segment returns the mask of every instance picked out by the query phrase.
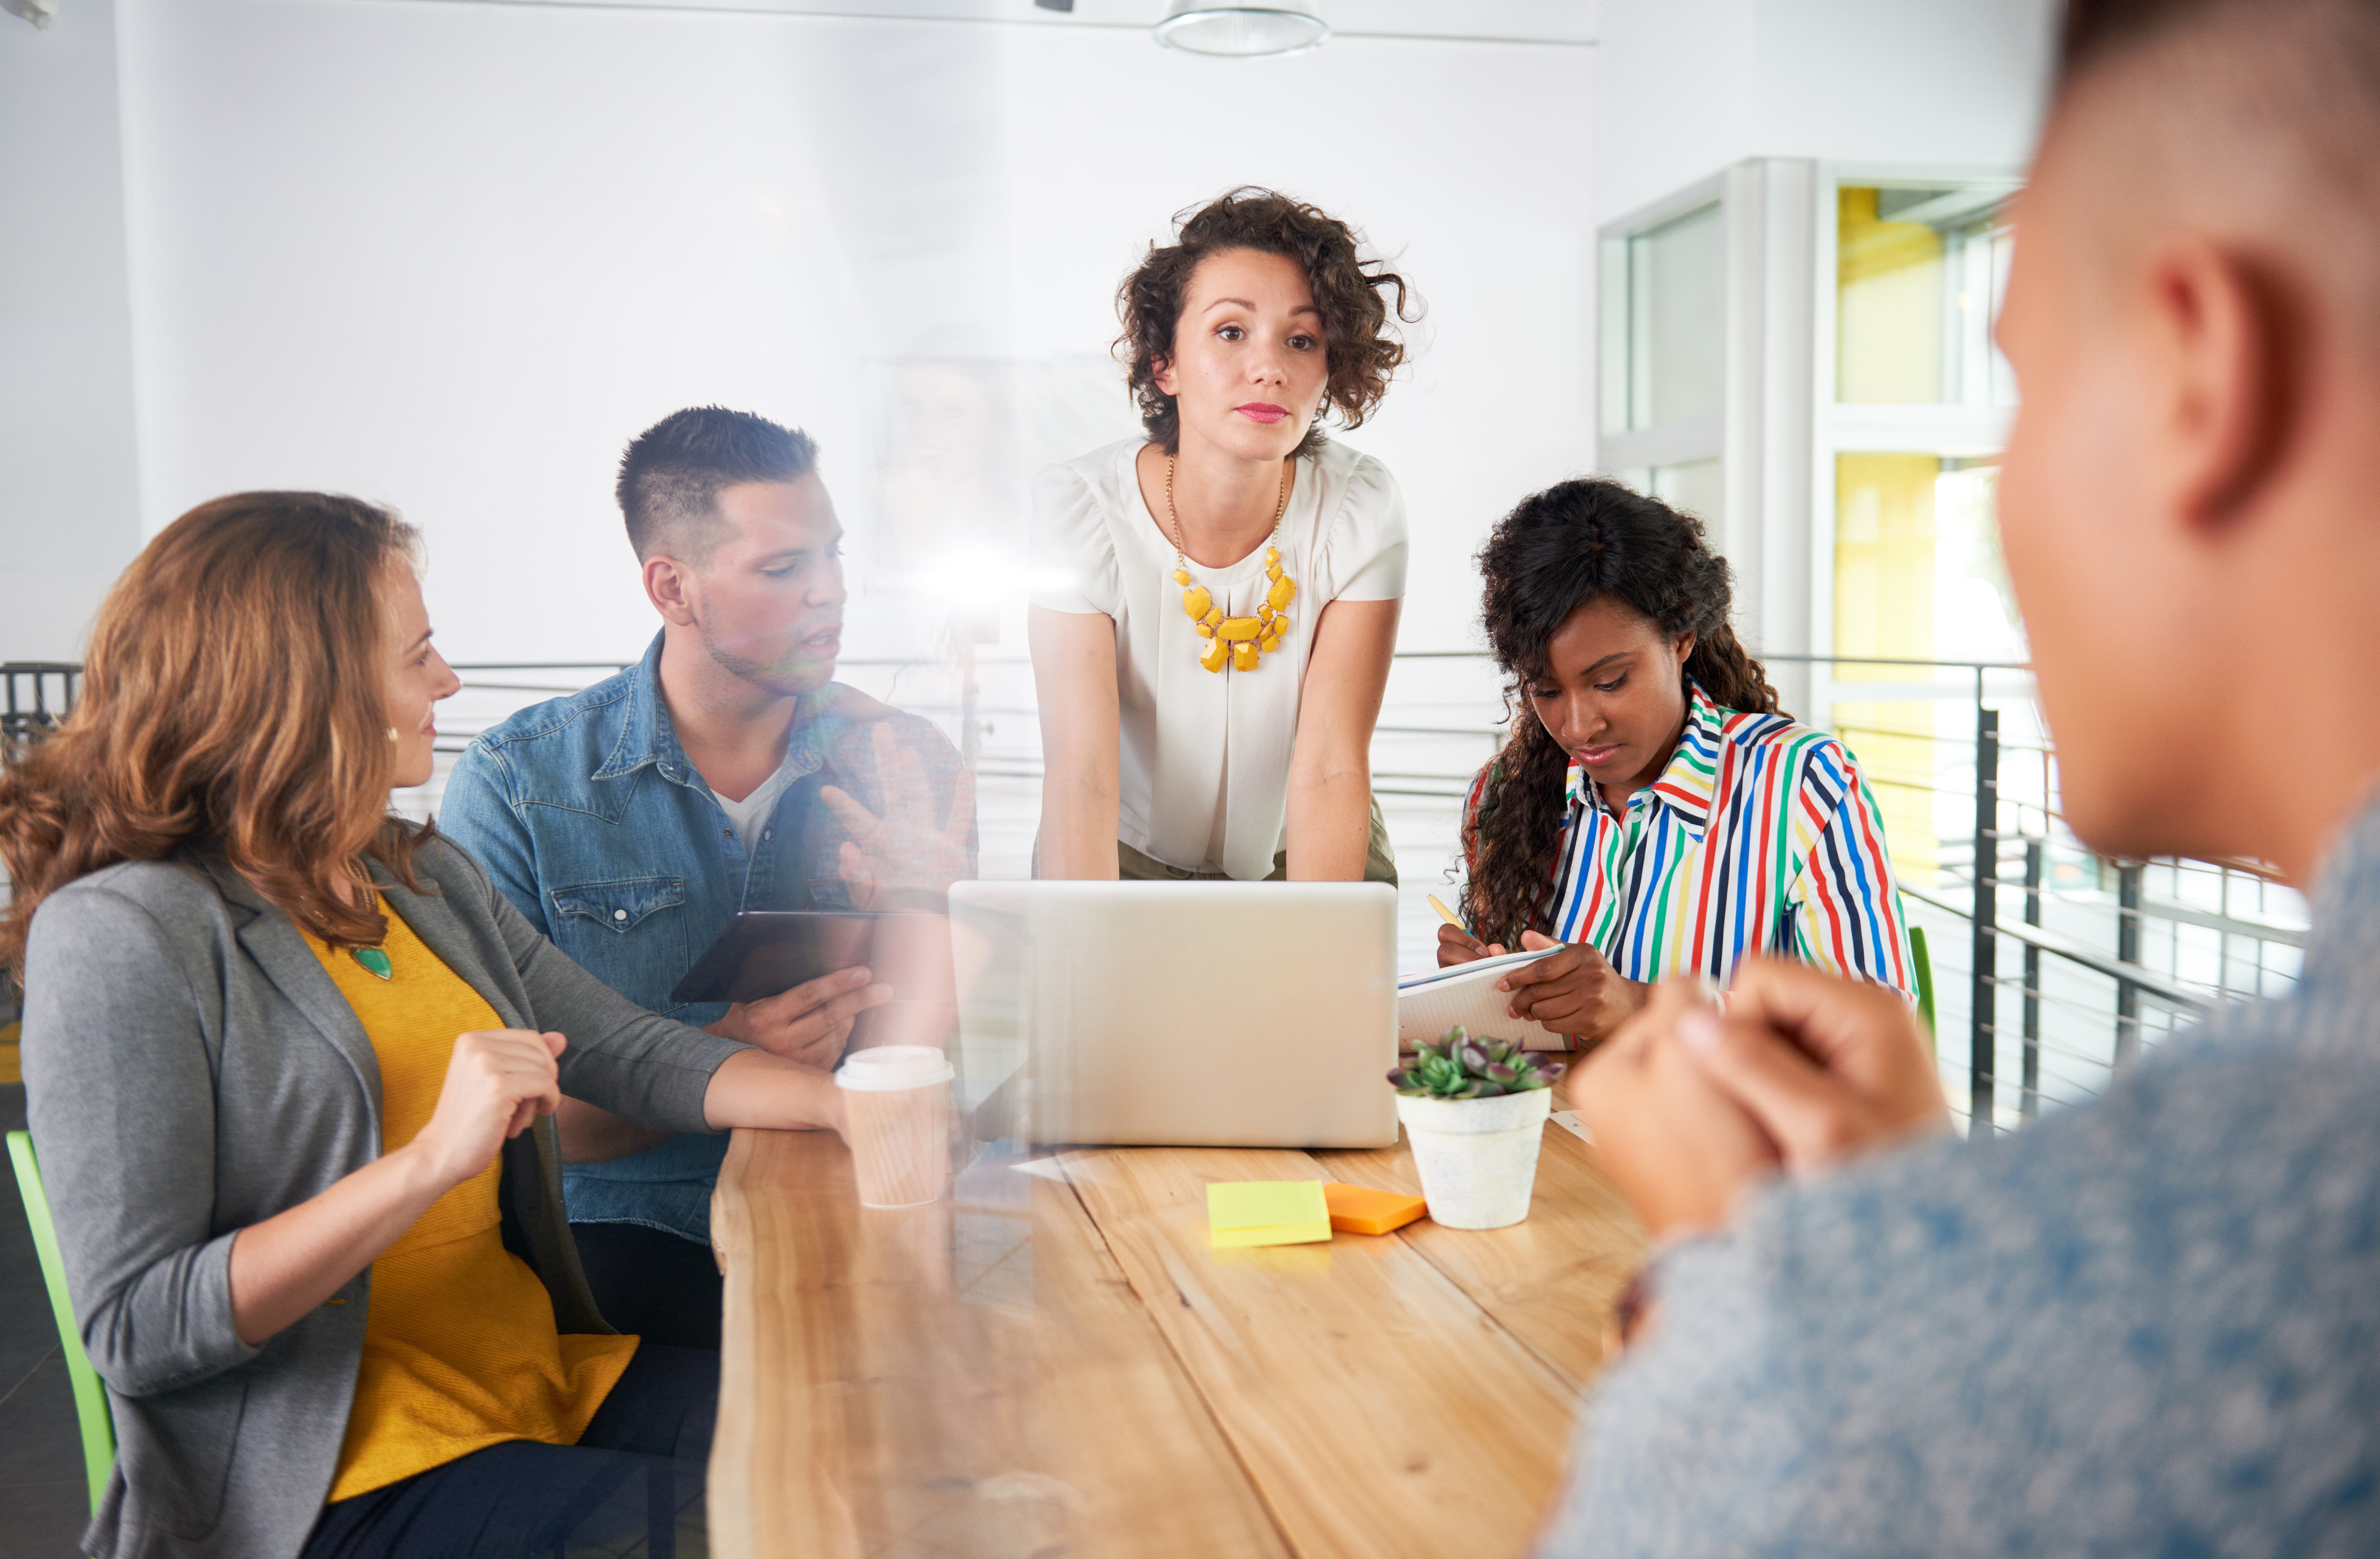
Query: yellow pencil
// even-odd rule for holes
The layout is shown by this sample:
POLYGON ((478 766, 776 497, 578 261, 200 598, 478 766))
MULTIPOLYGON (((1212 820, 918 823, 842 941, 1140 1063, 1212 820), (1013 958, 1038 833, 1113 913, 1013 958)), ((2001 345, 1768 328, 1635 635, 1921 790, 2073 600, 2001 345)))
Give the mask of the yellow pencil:
POLYGON ((1427 901, 1445 922, 1460 929, 1465 929, 1462 920, 1449 907, 1434 895, 1427 895, 1427 901))

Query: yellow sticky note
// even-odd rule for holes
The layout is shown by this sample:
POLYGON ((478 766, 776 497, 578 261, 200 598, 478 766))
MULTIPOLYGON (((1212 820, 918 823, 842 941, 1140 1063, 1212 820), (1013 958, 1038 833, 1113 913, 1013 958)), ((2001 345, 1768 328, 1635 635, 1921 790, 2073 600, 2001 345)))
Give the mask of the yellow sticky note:
POLYGON ((1211 1247, 1224 1248, 1326 1241, 1332 1236, 1329 1212, 1321 1181, 1213 1183, 1208 1187, 1211 1247))

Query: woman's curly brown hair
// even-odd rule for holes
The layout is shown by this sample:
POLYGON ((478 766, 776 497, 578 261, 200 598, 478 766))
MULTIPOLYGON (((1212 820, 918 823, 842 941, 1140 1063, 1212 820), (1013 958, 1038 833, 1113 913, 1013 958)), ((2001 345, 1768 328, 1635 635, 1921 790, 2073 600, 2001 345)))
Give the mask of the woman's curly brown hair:
POLYGON ((1524 499, 1497 524, 1475 559, 1485 579, 1483 617, 1492 652, 1504 675, 1511 737, 1489 765, 1475 812, 1463 818, 1461 835, 1469 875, 1462 895, 1464 920, 1480 941, 1515 948, 1526 929, 1550 935, 1555 872, 1567 810, 1564 790, 1569 756, 1536 716, 1526 692, 1546 672, 1548 641, 1580 606, 1606 595, 1651 621, 1666 636, 1697 636, 1682 670, 1718 707, 1728 711, 1779 713, 1777 695, 1759 662, 1748 656, 1730 627, 1731 585, 1729 566, 1706 545, 1700 521, 1610 480, 1569 480, 1524 499))
MULTIPOLYGON (((1177 239, 1172 246, 1151 245, 1148 253, 1118 288, 1118 311, 1123 329, 1115 345, 1150 440, 1170 453, 1178 453, 1180 427, 1176 398, 1157 388, 1158 365, 1172 357, 1189 279, 1200 262, 1214 253, 1240 248, 1288 258, 1302 266, 1321 318, 1328 377, 1323 409, 1336 409, 1343 427, 1355 428, 1376 408, 1407 350, 1390 332, 1390 310, 1380 293, 1394 289, 1394 318, 1409 323, 1421 318, 1418 305, 1408 313, 1409 286, 1402 276, 1359 256, 1360 238, 1349 225, 1314 205, 1252 185, 1233 190, 1202 208, 1176 213, 1177 239)), ((1294 453, 1309 456, 1324 443, 1319 415, 1294 453)))

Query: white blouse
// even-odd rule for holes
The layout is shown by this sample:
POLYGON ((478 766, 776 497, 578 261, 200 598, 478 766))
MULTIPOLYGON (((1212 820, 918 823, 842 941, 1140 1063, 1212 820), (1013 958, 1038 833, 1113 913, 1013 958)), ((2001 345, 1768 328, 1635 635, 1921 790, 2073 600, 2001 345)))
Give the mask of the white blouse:
MULTIPOLYGON (((1172 542, 1141 498, 1135 461, 1146 440, 1133 437, 1040 472, 1034 486, 1031 530, 1035 605, 1069 614, 1105 614, 1116 623, 1120 729, 1120 838, 1163 863, 1253 881, 1267 877, 1285 842, 1286 795, 1302 687, 1321 608, 1335 600, 1398 600, 1405 592, 1407 519, 1399 489, 1382 462, 1333 442, 1297 463, 1291 499, 1280 525, 1281 565, 1297 585, 1288 638, 1253 672, 1208 672, 1199 662, 1208 646, 1183 608, 1172 542)), ((1254 615, 1267 588, 1263 544, 1229 568, 1186 565, 1229 615, 1254 615)))

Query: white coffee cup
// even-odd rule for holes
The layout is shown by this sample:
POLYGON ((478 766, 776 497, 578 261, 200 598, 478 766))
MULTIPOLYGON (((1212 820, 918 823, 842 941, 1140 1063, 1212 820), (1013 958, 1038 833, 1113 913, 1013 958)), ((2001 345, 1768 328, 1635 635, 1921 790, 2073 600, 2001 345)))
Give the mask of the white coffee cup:
POLYGON ((955 1073, 944 1051, 929 1046, 891 1044, 851 1053, 834 1075, 843 1097, 859 1199, 865 1207, 895 1208, 929 1204, 947 1193, 950 1178, 950 1084, 955 1073))

